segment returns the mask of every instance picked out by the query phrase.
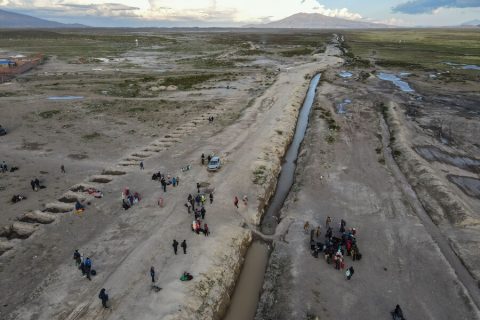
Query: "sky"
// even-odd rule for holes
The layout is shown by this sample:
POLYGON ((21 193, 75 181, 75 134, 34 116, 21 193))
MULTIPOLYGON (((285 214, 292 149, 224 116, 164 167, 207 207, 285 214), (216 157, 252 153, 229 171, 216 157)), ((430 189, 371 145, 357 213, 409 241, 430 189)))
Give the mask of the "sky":
POLYGON ((108 1, 90 0, 0 0, 0 9, 26 14, 45 19, 66 23, 79 23, 92 26, 106 27, 233 27, 256 23, 262 23, 282 19, 298 12, 315 13, 355 20, 378 22, 401 26, 441 26, 458 25, 471 20, 480 19, 480 0, 239 0, 112 0, 108 1))

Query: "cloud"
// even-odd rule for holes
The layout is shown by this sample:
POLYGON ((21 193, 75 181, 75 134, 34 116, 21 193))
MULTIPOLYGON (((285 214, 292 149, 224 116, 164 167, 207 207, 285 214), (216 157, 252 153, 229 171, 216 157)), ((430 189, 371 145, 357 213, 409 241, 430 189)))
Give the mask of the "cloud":
POLYGON ((391 10, 396 13, 414 14, 433 13, 437 10, 441 8, 467 8, 480 7, 480 0, 413 0, 398 5, 391 10))
POLYGON ((56 18, 66 22, 70 16, 76 20, 82 17, 97 17, 101 19, 127 18, 138 19, 139 23, 154 23, 155 21, 170 22, 174 25, 178 22, 182 22, 186 25, 190 25, 194 22, 199 25, 209 25, 216 26, 220 25, 239 26, 250 23, 263 23, 282 19, 296 13, 317 13, 332 17, 337 17, 355 20, 363 20, 362 16, 345 8, 335 8, 327 7, 317 0, 223 0, 109 0, 114 2, 98 0, 0 0, 0 4, 13 10, 27 12, 32 15, 45 18, 56 18))

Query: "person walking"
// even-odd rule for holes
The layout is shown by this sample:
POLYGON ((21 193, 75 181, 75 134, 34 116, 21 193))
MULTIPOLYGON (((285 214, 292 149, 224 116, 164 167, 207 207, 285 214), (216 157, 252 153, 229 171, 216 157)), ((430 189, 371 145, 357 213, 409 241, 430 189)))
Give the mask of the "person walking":
POLYGON ((239 208, 238 204, 239 202, 239 200, 237 196, 235 196, 234 199, 234 204, 236 208, 239 208))
POLYGON ((155 270, 153 266, 151 266, 150 270, 150 274, 152 282, 153 283, 155 283, 155 270))
POLYGON ((203 227, 204 233, 205 236, 209 236, 210 232, 207 224, 204 224, 204 229, 203 227))
POLYGON ((201 164, 204 165, 205 163, 205 157, 204 153, 202 153, 201 158, 201 164))
POLYGON ((92 263, 92 262, 90 258, 88 256, 85 260, 84 264, 85 272, 86 276, 88 280, 91 280, 90 273, 91 275, 92 263))
POLYGON ((321 227, 319 226, 317 226, 315 233, 317 239, 320 237, 321 233, 321 227))
POLYGON ((309 223, 310 222, 306 221, 303 228, 304 228, 304 233, 307 234, 308 234, 310 227, 309 223))
POLYGON ((163 186, 163 191, 166 192, 166 188, 167 184, 164 178, 162 176, 161 182, 162 188, 163 186))
POLYGON ((178 245, 179 244, 174 238, 172 245, 174 250, 174 254, 177 255, 178 245))
POLYGON ((61 173, 64 174, 66 173, 65 168, 65 167, 62 163, 61 168, 61 173))
POLYGON ((181 246, 183 249, 184 254, 188 253, 187 252, 187 245, 186 240, 182 240, 184 241, 181 243, 181 246))
POLYGON ((143 170, 144 170, 144 163, 142 160, 140 163, 140 169, 143 170))
POLYGON ((108 308, 107 303, 109 299, 109 297, 107 293, 105 288, 102 288, 99 294, 98 298, 102 301, 102 305, 104 309, 108 308))
POLYGON ((213 203, 214 198, 213 193, 210 193, 209 197, 210 199, 210 204, 214 204, 213 203))
POLYGON ((205 220, 205 217, 206 211, 204 207, 205 206, 202 206, 200 212, 200 213, 202 220, 205 220))
POLYGON ((354 269, 353 266, 351 266, 347 269, 346 274, 347 280, 350 280, 354 273, 354 269))
POLYGON ((176 177, 173 177, 172 180, 172 186, 175 187, 176 187, 177 184, 176 177))
POLYGON ((31 180, 30 185, 31 183, 32 190, 35 191, 35 181, 33 180, 31 180))
POLYGON ((187 201, 187 203, 185 203, 185 207, 187 207, 188 214, 192 213, 191 212, 191 203, 187 201))
POLYGON ((200 193, 200 183, 197 182, 196 187, 197 185, 197 193, 200 193))
POLYGON ((177 188, 179 186, 179 182, 180 180, 178 175, 176 178, 176 184, 177 188))
POLYGON ((74 261, 75 260, 77 267, 79 267, 81 263, 81 255, 78 250, 77 248, 74 252, 73 257, 74 261))
POLYGON ((34 183, 35 181, 35 186, 36 190, 40 189, 40 182, 38 178, 35 178, 34 183))
POLYGON ((329 229, 331 222, 332 221, 330 216, 327 216, 325 225, 326 229, 329 229))
POLYGON ((195 202, 193 197, 190 193, 187 199, 187 201, 191 204, 192 208, 192 210, 195 210, 195 202))
POLYGON ((339 231, 341 232, 339 233, 344 233, 345 231, 346 221, 342 219, 341 220, 340 227, 339 231))

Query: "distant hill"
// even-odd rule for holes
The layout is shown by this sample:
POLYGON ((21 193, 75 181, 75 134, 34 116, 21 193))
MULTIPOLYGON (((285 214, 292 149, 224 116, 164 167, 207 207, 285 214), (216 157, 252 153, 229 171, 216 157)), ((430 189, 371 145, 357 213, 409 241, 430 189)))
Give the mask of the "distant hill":
POLYGON ((15 13, 3 10, 0 10, 0 28, 56 28, 84 28, 88 26, 78 24, 65 24, 57 22, 42 19, 27 15, 15 13))
POLYGON ((306 29, 350 29, 373 28, 391 28, 392 26, 387 25, 346 19, 326 16, 321 14, 313 13, 298 13, 281 20, 263 24, 246 25, 245 28, 283 28, 306 29))
POLYGON ((462 24, 461 25, 461 26, 470 27, 476 27, 474 26, 479 27, 480 25, 480 19, 477 19, 473 20, 466 22, 462 24))

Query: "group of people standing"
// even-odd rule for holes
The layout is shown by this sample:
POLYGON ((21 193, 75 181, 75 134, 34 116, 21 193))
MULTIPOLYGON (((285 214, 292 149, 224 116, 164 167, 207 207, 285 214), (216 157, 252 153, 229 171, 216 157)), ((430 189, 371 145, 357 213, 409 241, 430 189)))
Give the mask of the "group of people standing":
POLYGON ((30 184, 31 186, 33 191, 37 191, 41 188, 40 184, 40 180, 37 178, 36 178, 32 180, 31 179, 30 184))
POLYGON ((83 257, 78 250, 74 250, 73 258, 75 261, 77 266, 81 271, 83 276, 87 278, 89 280, 91 280, 91 275, 95 275, 96 271, 92 269, 92 260, 88 257, 83 257))
MULTIPOLYGON (((191 193, 188 196, 185 205, 189 214, 193 211, 194 215, 194 219, 192 223, 192 231, 198 234, 202 233, 206 236, 210 235, 210 231, 207 223, 204 224, 202 228, 202 221, 205 222, 206 215, 206 211, 205 204, 207 201, 205 194, 198 193, 194 198, 191 193)), ((213 193, 209 193, 210 204, 213 204, 213 193)), ((197 185, 197 191, 198 189, 198 183, 197 185)))
POLYGON ((123 191, 122 194, 122 205, 123 209, 127 210, 133 206, 134 205, 139 203, 141 199, 141 198, 138 192, 131 192, 127 186, 123 191))
MULTIPOLYGON (((323 243, 320 238, 321 231, 319 225, 316 229, 312 229, 310 233, 310 244, 313 257, 318 257, 319 253, 323 252, 325 260, 328 264, 333 263, 335 270, 344 270, 346 266, 345 263, 345 256, 351 256, 353 261, 362 259, 357 245, 356 234, 357 232, 355 228, 346 229, 347 224, 345 220, 341 219, 338 232, 334 233, 331 225, 332 221, 331 217, 327 216, 325 224, 326 231, 325 236, 325 240, 323 243)), ((355 271, 352 265, 346 271, 346 276, 347 280, 350 280, 355 271)), ((310 227, 307 221, 304 226, 304 230, 307 234, 310 228, 310 227)))

